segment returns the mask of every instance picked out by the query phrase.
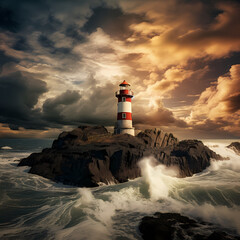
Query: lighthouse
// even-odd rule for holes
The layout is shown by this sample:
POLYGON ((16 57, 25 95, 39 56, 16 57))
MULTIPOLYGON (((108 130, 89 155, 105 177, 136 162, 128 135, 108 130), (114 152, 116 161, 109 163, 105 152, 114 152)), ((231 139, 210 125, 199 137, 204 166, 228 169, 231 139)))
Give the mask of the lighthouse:
POLYGON ((130 84, 128 84, 125 80, 118 86, 120 86, 120 90, 118 90, 115 94, 118 100, 117 115, 117 121, 116 125, 114 129, 114 134, 122 134, 126 133, 134 136, 135 134, 134 128, 132 126, 132 110, 131 101, 133 97, 133 92, 129 88, 130 84))

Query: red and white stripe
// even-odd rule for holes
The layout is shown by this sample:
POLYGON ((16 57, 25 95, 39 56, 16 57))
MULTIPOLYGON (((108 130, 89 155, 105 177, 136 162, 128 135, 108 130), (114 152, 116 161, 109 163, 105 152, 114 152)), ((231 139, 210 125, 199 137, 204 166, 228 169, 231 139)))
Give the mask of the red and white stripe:
POLYGON ((133 96, 133 92, 126 87, 130 86, 125 80, 124 82, 120 84, 120 90, 116 92, 116 96, 118 99, 118 103, 117 120, 117 124, 116 133, 128 133, 134 135, 134 129, 132 126, 132 111, 131 100, 133 96))

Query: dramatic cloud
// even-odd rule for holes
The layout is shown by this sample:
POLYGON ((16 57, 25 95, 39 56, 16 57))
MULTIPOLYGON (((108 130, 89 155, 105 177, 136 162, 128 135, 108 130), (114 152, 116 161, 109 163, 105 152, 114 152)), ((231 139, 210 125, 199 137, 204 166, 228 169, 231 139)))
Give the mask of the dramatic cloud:
POLYGON ((32 136, 36 131, 43 137, 59 132, 63 128, 67 129, 82 124, 100 124, 113 127, 116 120, 117 102, 114 94, 120 82, 125 80, 131 84, 132 89, 135 93, 133 101, 133 120, 135 128, 149 126, 160 127, 177 133, 184 138, 187 133, 197 134, 201 133, 201 137, 222 133, 218 136, 239 137, 239 96, 240 76, 239 72, 240 42, 240 5, 238 1, 187 1, 183 0, 159 1, 152 0, 148 1, 139 0, 127 1, 97 0, 85 1, 46 0, 34 1, 2 0, 0 4, 1 23, 0 21, 0 131, 7 136, 32 136))
POLYGON ((0 77, 0 110, 1 114, 0 119, 2 123, 8 123, 11 129, 18 129, 21 125, 21 127, 33 129, 33 128, 37 128, 41 129, 43 127, 41 119, 39 119, 40 115, 40 108, 34 108, 38 101, 39 96, 47 91, 46 83, 40 80, 36 79, 31 79, 23 75, 25 73, 17 72, 9 75, 0 77))
POLYGON ((182 68, 173 67, 169 69, 164 73, 164 78, 159 81, 158 81, 150 87, 150 91, 157 91, 161 93, 163 97, 166 93, 167 93, 173 90, 183 81, 191 76, 193 72, 191 71, 182 69, 182 68))
POLYGON ((145 12, 152 21, 148 23, 143 23, 132 25, 132 29, 136 31, 136 37, 133 36, 129 41, 134 44, 137 50, 145 54, 147 57, 146 61, 150 62, 159 68, 163 68, 173 64, 185 65, 189 59, 208 57, 206 58, 219 58, 227 55, 232 51, 240 51, 239 37, 240 37, 238 29, 240 29, 240 17, 239 15, 240 5, 233 2, 224 3, 224 2, 216 4, 213 8, 218 13, 206 18, 209 22, 201 19, 209 12, 209 7, 211 7, 211 3, 208 5, 198 1, 191 2, 181 1, 173 1, 166 3, 162 1, 156 1, 146 2, 137 6, 137 0, 135 12, 140 13, 145 12), (148 40, 138 44, 139 40, 139 36, 148 40))
POLYGON ((19 23, 18 22, 15 18, 14 13, 11 9, 7 9, 2 7, 0 7, 0 16, 1 14, 0 28, 6 30, 13 32, 15 32, 17 31, 19 27, 19 23))
POLYGON ((190 123, 194 123, 195 127, 205 129, 209 129, 209 128, 233 132, 234 133, 240 132, 240 65, 233 65, 230 70, 229 74, 219 77, 217 82, 214 82, 213 85, 208 88, 203 92, 201 94, 198 100, 194 104, 189 121, 190 123))
POLYGON ((135 120, 134 123, 142 125, 154 126, 158 126, 161 125, 162 127, 165 126, 185 127, 188 125, 182 120, 175 118, 172 112, 166 108, 162 105, 161 100, 157 100, 159 101, 156 101, 147 108, 149 110, 146 112, 142 112, 142 107, 139 106, 134 108, 135 113, 133 115, 135 120))
POLYGON ((98 7, 94 9, 92 14, 88 20, 84 25, 81 30, 91 33, 97 30, 97 28, 100 28, 106 33, 114 38, 121 39, 125 39, 129 37, 133 34, 133 30, 129 29, 129 25, 144 21, 144 17, 137 14, 133 14, 123 13, 123 11, 119 8, 98 7))
POLYGON ((71 105, 75 103, 79 100, 81 96, 80 95, 77 91, 73 91, 67 90, 67 91, 61 94, 61 95, 54 98, 50 98, 45 101, 43 105, 43 115, 46 120, 56 123, 64 124, 68 123, 67 120, 65 120, 67 116, 64 116, 64 111, 71 105))

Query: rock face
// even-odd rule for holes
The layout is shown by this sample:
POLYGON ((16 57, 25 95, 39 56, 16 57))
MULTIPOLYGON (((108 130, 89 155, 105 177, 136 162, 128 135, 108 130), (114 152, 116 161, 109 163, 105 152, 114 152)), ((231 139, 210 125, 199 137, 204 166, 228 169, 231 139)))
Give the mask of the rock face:
POLYGON ((108 132, 107 129, 101 126, 92 127, 86 126, 81 126, 70 132, 64 132, 59 135, 58 139, 54 141, 51 148, 43 149, 42 153, 33 153, 28 157, 21 160, 18 166, 31 166, 30 173, 36 174, 64 184, 74 185, 82 187, 95 187, 102 183, 108 184, 111 183, 120 183, 141 176, 140 168, 138 167, 138 163, 141 158, 145 156, 154 156, 159 162, 169 166, 174 165, 178 167, 179 171, 179 177, 191 176, 201 171, 210 165, 210 158, 221 159, 221 157, 206 147, 202 142, 195 140, 187 140, 179 142, 172 134, 168 134, 156 129, 142 131, 135 137, 127 134, 121 135, 113 135, 108 132))
POLYGON ((202 222, 200 223, 194 220, 176 213, 162 213, 156 212, 153 217, 148 216, 143 218, 139 226, 140 231, 144 240, 170 240, 174 239, 183 240, 187 239, 198 240, 240 240, 240 236, 234 236, 226 233, 213 227, 213 225, 208 223, 202 222))
POLYGON ((231 144, 227 146, 229 148, 235 151, 236 154, 240 155, 240 142, 232 142, 231 144))

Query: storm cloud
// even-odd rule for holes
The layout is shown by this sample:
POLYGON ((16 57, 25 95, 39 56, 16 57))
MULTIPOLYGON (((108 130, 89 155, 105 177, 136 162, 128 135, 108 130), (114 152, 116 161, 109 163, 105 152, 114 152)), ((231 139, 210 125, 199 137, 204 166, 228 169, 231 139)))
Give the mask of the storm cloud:
POLYGON ((103 0, 79 1, 49 0, 32 1, 26 0, 1 0, 0 7, 0 128, 15 134, 17 131, 27 137, 27 132, 38 130, 47 136, 51 132, 56 132, 63 128, 76 126, 82 124, 99 124, 113 127, 116 120, 117 102, 114 93, 124 79, 131 84, 132 89, 135 93, 133 101, 133 122, 135 127, 154 126, 181 133, 181 137, 188 132, 206 137, 218 134, 222 136, 239 137, 239 97, 240 76, 239 72, 240 36, 240 5, 238 1, 187 1, 183 0, 163 1, 122 0, 118 1, 103 0))
POLYGON ((81 97, 81 96, 78 91, 73 91, 67 90, 67 91, 58 96, 54 98, 50 98, 45 101, 43 105, 43 118, 50 122, 63 124, 67 124, 69 123, 69 119, 71 119, 71 114, 67 120, 67 116, 64 116, 64 111, 71 105, 77 102, 81 97))
POLYGON ((102 6, 92 9, 92 14, 84 25, 83 24, 82 30, 86 32, 91 33, 97 30, 97 28, 101 28, 106 33, 114 38, 121 39, 123 40, 129 37, 133 34, 133 30, 128 27, 132 24, 135 24, 141 22, 145 20, 143 14, 142 15, 130 13, 125 13, 119 8, 115 8, 103 7, 102 6))
POLYGON ((40 96, 47 91, 46 83, 44 81, 36 79, 26 77, 20 72, 16 72, 6 76, 0 77, 0 110, 1 114, 0 118, 2 123, 7 123, 11 129, 18 129, 19 127, 23 127, 27 129, 38 128, 40 129, 43 128, 43 124, 41 120, 40 109, 38 108, 34 108, 37 103, 40 96))

